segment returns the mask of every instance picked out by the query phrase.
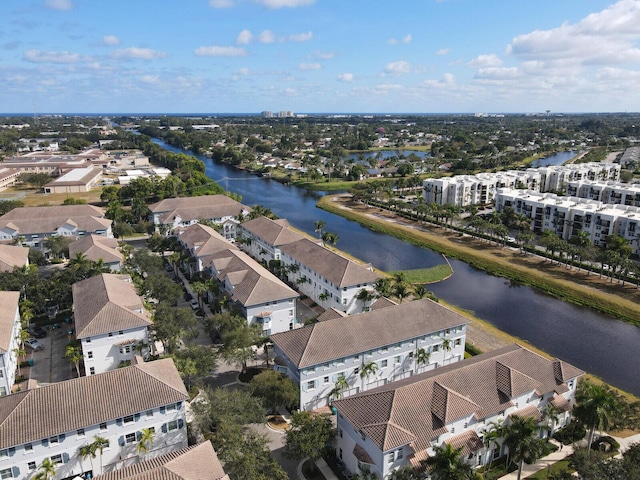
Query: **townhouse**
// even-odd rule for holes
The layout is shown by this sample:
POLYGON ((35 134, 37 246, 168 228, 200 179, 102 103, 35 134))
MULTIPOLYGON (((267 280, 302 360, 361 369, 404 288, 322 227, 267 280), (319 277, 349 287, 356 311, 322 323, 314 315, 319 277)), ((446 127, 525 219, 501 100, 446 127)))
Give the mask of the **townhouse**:
POLYGON ((19 335, 21 328, 19 309, 20 292, 8 291, 0 291, 0 396, 4 396, 10 394, 15 381, 16 371, 18 361, 17 350, 20 346, 19 335))
POLYGON ((480 173, 476 175, 466 175, 438 178, 430 178, 423 181, 423 197, 426 203, 435 203, 439 205, 451 204, 461 207, 469 205, 485 205, 493 202, 499 189, 507 188, 528 190, 536 192, 564 192, 569 182, 584 180, 592 180, 609 181, 619 179, 620 165, 616 164, 586 163, 536 168, 528 168, 522 171, 514 170, 492 173, 480 173))
POLYGON ((210 227, 197 223, 179 231, 177 237, 192 259, 187 265, 191 273, 200 272, 217 280, 222 295, 232 303, 226 308, 233 308, 246 318, 249 324, 260 324, 264 335, 285 331, 297 327, 296 300, 300 295, 273 274, 210 227))
POLYGON ((29 252, 29 248, 11 245, 4 245, 0 244, 0 272, 8 272, 13 271, 14 268, 19 268, 30 265, 28 257, 29 252))
POLYGON ((185 408, 188 394, 172 359, 164 359, 114 370, 98 375, 83 377, 19 392, 0 398, 0 409, 3 413, 3 422, 0 426, 0 477, 26 480, 33 477, 46 458, 55 465, 55 479, 73 478, 78 475, 93 476, 138 463, 142 454, 148 460, 187 447, 185 408), (100 441, 101 447, 94 458, 83 458, 79 449, 100 441), (144 432, 151 437, 147 453, 140 454, 137 448, 144 432))
POLYGON ((101 236, 92 234, 83 237, 73 242, 69 246, 70 259, 76 258, 78 254, 83 255, 86 259, 94 262, 98 262, 102 261, 104 265, 109 267, 111 271, 118 272, 122 267, 124 263, 124 257, 119 250, 118 240, 114 238, 108 238, 101 236))
POLYGON ((263 216, 253 219, 245 221, 239 226, 239 243, 242 249, 246 251, 253 257, 267 264, 273 260, 281 260, 281 246, 306 238, 305 236, 291 229, 286 219, 273 220, 263 216))
POLYGON ((366 392, 333 402, 337 410, 337 455, 345 464, 347 469, 356 474, 371 472, 379 478, 390 478, 394 471, 408 465, 424 472, 423 460, 435 454, 433 447, 449 444, 456 448, 462 448, 461 455, 472 466, 478 467, 507 454, 502 438, 487 445, 483 441, 486 430, 491 428, 491 422, 503 422, 508 426, 511 416, 534 417, 540 424, 539 437, 549 434, 568 423, 574 402, 577 380, 584 372, 558 359, 550 360, 518 345, 512 345, 366 392), (553 406, 560 413, 557 421, 544 415, 547 405, 553 406))
POLYGON ((225 474, 224 470, 210 441, 205 442, 152 459, 98 476, 95 480, 156 480, 160 479, 181 480, 229 480, 229 476, 225 474))
POLYGON ((56 236, 70 237, 76 239, 89 234, 94 234, 110 238, 113 237, 111 226, 112 222, 105 217, 105 210, 92 205, 85 204, 83 205, 71 205, 16 208, 0 217, 0 241, 19 240, 22 245, 42 249, 46 248, 46 242, 49 237, 56 236))
POLYGON ((377 309, 344 318, 339 316, 298 329, 271 336, 276 357, 275 369, 288 375, 300 389, 300 409, 313 410, 329 405, 333 398, 349 396, 435 368, 462 360, 464 355, 467 319, 429 299, 423 299, 377 309), (342 377, 347 383, 336 396, 336 383, 342 377))
POLYGON ((152 324, 149 313, 145 310, 142 299, 137 294, 130 276, 104 273, 79 282, 72 286, 74 316, 75 320, 76 338, 81 344, 86 375, 94 375, 115 369, 122 365, 130 363, 136 354, 147 355, 149 346, 149 338, 148 329, 152 324))
POLYGON ((240 221, 236 219, 249 214, 251 209, 225 195, 219 194, 193 197, 168 198, 149 206, 151 213, 150 219, 159 229, 161 225, 164 229, 172 230, 178 227, 185 227, 198 222, 200 220, 207 220, 220 225, 224 224, 224 237, 230 240, 234 239, 237 234, 236 228, 240 221))

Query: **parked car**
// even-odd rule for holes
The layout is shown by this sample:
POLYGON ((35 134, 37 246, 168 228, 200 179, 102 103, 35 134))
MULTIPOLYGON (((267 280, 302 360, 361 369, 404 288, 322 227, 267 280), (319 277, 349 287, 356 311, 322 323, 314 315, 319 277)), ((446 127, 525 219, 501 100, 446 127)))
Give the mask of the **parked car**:
POLYGON ((185 288, 184 292, 184 296, 185 300, 186 300, 190 302, 193 300, 193 297, 185 288))
POLYGON ((190 301, 190 305, 193 310, 198 310, 199 308, 199 303, 197 299, 191 299, 190 301))
POLYGON ((27 330, 31 335, 37 339, 46 337, 47 333, 42 327, 38 326, 32 326, 27 328, 27 330))
POLYGON ((30 337, 31 338, 26 339, 24 343, 26 347, 28 347, 35 351, 37 351, 44 350, 44 346, 34 338, 30 337))

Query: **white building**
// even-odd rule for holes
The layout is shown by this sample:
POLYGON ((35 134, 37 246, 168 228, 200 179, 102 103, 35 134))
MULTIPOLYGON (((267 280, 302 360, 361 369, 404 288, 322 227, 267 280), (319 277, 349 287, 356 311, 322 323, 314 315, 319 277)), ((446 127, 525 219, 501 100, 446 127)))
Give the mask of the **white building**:
POLYGON ((102 261, 104 265, 109 267, 111 271, 119 272, 124 263, 124 257, 118 247, 118 240, 114 238, 108 238, 92 234, 83 237, 69 244, 69 249, 70 259, 76 258, 77 254, 82 254, 86 259, 95 262, 102 261))
POLYGON ((560 360, 549 360, 518 345, 513 345, 450 365, 334 402, 337 411, 337 455, 353 474, 370 472, 383 479, 390 478, 394 471, 407 465, 424 472, 422 461, 434 455, 434 447, 449 444, 456 448, 462 448, 461 457, 473 467, 479 467, 506 454, 507 450, 501 438, 487 446, 481 440, 492 422, 504 422, 508 426, 511 416, 534 417, 541 427, 537 433, 541 437, 568 423, 575 396, 577 380, 584 372, 560 360), (561 413, 557 422, 543 416, 546 405, 554 405, 561 413))
POLYGON ((145 311, 142 300, 137 294, 129 275, 101 274, 76 283, 72 287, 76 333, 76 337, 81 343, 86 375, 93 375, 115 369, 124 362, 131 362, 135 355, 146 354, 149 350, 144 346, 149 344, 148 329, 152 324, 148 312, 145 311))
POLYGON ((340 377, 347 381, 348 387, 341 392, 340 396, 346 397, 444 365, 457 362, 464 358, 467 319, 429 299, 423 299, 373 310, 344 318, 338 317, 272 336, 276 357, 276 369, 287 374, 300 389, 300 409, 313 410, 329 405, 330 395, 340 377), (362 371, 369 371, 371 375, 363 376, 362 371))
POLYGON ((640 207, 640 184, 628 184, 616 182, 608 182, 585 180, 576 180, 568 183, 566 191, 567 196, 582 198, 599 201, 605 204, 612 204, 628 206, 640 207))
POLYGON ((153 438, 148 452, 143 454, 145 459, 151 459, 187 447, 187 432, 185 414, 185 404, 189 397, 180 376, 170 358, 114 370, 100 375, 79 378, 23 391, 0 398, 0 409, 3 413, 3 421, 0 427, 0 478, 32 479, 45 459, 50 459, 56 467, 55 479, 71 478, 84 473, 93 476, 138 463, 141 459, 137 448, 143 428, 153 430, 153 438), (96 436, 104 439, 103 449, 93 460, 79 456, 79 449, 96 441, 96 436))
POLYGON ((20 292, 8 291, 0 291, 0 396, 2 396, 10 394, 15 381, 16 370, 18 360, 16 351, 19 347, 19 335, 21 328, 19 309, 20 292))

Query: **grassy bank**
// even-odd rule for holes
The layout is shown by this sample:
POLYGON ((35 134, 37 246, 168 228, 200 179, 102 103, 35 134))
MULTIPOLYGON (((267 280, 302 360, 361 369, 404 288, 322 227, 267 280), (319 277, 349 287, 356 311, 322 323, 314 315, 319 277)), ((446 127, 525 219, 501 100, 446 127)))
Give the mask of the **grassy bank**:
POLYGON ((404 279, 409 283, 414 284, 424 284, 440 282, 452 275, 452 268, 447 264, 442 265, 438 265, 434 267, 423 269, 406 270, 390 272, 387 272, 391 274, 401 273, 404 275, 404 279))
POLYGON ((533 255, 521 255, 517 249, 501 248, 490 242, 463 235, 438 227, 419 225, 386 212, 351 201, 350 196, 326 196, 319 201, 318 207, 353 220, 375 231, 392 235, 400 239, 444 254, 448 257, 459 259, 489 273, 516 281, 577 305, 584 306, 635 325, 640 326, 640 292, 632 285, 622 286, 600 278, 597 274, 588 274, 584 271, 570 270, 563 266, 533 255), (394 221, 388 221, 392 216, 394 221))

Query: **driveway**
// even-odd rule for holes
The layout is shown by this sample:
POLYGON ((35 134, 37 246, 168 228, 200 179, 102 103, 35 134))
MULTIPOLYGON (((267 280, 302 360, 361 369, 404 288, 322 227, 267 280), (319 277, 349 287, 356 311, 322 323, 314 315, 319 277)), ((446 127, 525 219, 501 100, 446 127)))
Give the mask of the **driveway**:
POLYGON ((33 359, 34 365, 28 369, 24 369, 21 373, 30 379, 37 380, 38 384, 46 384, 59 382, 67 380, 76 376, 75 367, 64 357, 67 344, 74 338, 67 333, 66 325, 55 330, 48 330, 48 336, 37 340, 44 346, 44 350, 34 352, 27 348, 28 353, 27 358, 33 359))

